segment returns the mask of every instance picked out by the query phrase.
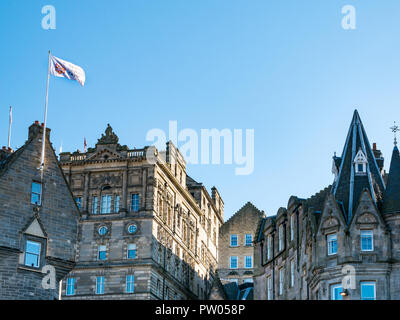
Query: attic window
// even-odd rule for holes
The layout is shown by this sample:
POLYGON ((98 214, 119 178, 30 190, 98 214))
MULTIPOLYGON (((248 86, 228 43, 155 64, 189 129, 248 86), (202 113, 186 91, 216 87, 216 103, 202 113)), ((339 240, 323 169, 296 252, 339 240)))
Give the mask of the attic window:
POLYGON ((358 174, 365 174, 367 170, 367 164, 368 162, 366 157, 362 151, 361 149, 360 149, 355 157, 354 161, 355 169, 355 173, 358 174))

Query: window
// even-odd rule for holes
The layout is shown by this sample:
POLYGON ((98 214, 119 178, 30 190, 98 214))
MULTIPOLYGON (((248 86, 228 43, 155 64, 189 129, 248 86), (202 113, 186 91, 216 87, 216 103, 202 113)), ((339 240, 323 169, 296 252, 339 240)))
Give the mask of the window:
POLYGON ((165 300, 169 300, 169 288, 167 287, 166 289, 165 300))
POLYGON ((136 212, 140 211, 139 210, 139 194, 137 193, 131 195, 131 211, 136 212))
POLYGON ((128 231, 128 233, 132 234, 136 232, 137 228, 138 227, 134 224, 130 224, 132 225, 129 225, 127 229, 128 231))
POLYGON ((31 198, 31 202, 32 204, 41 205, 41 197, 42 187, 41 183, 36 182, 32 182, 31 198))
POLYGON ((102 276, 98 276, 96 279, 96 294, 104 294, 104 277, 102 276))
POLYGON ((293 287, 295 282, 295 265, 294 260, 291 260, 290 265, 291 277, 290 282, 290 286, 293 287))
POLYGON ((373 241, 373 231, 371 230, 362 230, 360 231, 361 247, 361 251, 372 251, 374 250, 373 241))
POLYGON ((245 237, 245 246, 252 246, 252 234, 246 234, 245 237))
POLYGON ((233 247, 237 247, 238 245, 238 236, 237 234, 234 234, 230 235, 230 246, 233 247))
POLYGON ((371 282, 363 281, 361 283, 361 300, 376 300, 376 293, 375 282, 371 282))
POLYGON ((253 266, 252 256, 245 256, 245 268, 252 268, 253 266))
POLYGON ((119 212, 120 202, 120 197, 119 195, 115 195, 114 206, 114 212, 117 213, 119 212))
POLYGON ((333 284, 335 285, 331 285, 331 300, 342 300, 343 298, 340 294, 343 290, 342 286, 339 284, 333 284))
POLYGON ((126 278, 126 293, 134 293, 134 275, 127 275, 126 278))
POLYGON ((360 149, 356 155, 354 159, 355 171, 356 174, 365 174, 367 169, 367 166, 368 162, 366 157, 361 149, 360 149))
POLYGON ((98 260, 106 260, 106 245, 101 245, 99 246, 98 247, 98 260))
POLYGON ((272 278, 273 277, 269 276, 267 278, 267 298, 268 300, 272 300, 273 299, 272 294, 273 293, 272 288, 272 278))
POLYGON ((160 296, 160 280, 157 280, 156 291, 156 295, 159 296, 160 296))
POLYGON ((135 259, 136 257, 136 244, 128 244, 127 253, 127 258, 130 259, 135 259))
POLYGON ((284 268, 281 268, 279 271, 279 295, 282 295, 283 294, 284 284, 284 268))
POLYGON ((282 223, 279 227, 279 242, 278 247, 279 251, 282 251, 284 248, 284 228, 282 223))
POLYGON ((327 235, 327 242, 328 246, 327 247, 328 251, 328 255, 333 255, 337 254, 337 235, 335 234, 329 234, 331 235, 327 235))
POLYGON ((98 231, 99 235, 104 236, 106 233, 107 235, 108 228, 105 226, 103 226, 99 228, 98 231))
POLYGON ((237 269, 238 267, 238 257, 236 256, 231 256, 230 259, 230 268, 233 269, 237 269))
POLYGON ((103 195, 101 199, 101 209, 100 213, 103 214, 107 214, 111 213, 111 202, 112 196, 110 195, 103 195))
POLYGON ((81 209, 82 199, 81 197, 76 197, 75 200, 76 204, 79 209, 81 209))
POLYGON ((28 266, 32 267, 39 268, 40 262, 41 243, 29 240, 26 241, 25 256, 25 265, 28 266))
POLYGON ((92 199, 92 212, 93 214, 97 214, 98 212, 98 197, 96 196, 95 195, 92 199))
POLYGON ((293 213, 290 217, 290 241, 293 241, 294 239, 294 215, 293 213))
POLYGON ((272 256, 272 237, 270 234, 267 239, 267 259, 270 260, 272 256))
POLYGON ((243 281, 243 283, 253 283, 253 281, 254 283, 253 278, 244 278, 243 281))
POLYGON ((66 291, 66 295, 70 296, 75 294, 75 278, 68 278, 67 280, 66 291))

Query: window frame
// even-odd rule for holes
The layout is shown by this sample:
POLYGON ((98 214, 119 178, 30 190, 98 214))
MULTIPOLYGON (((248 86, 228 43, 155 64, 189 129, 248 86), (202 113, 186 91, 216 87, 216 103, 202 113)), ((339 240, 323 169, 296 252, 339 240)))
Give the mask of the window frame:
POLYGON ((272 280, 272 276, 270 275, 268 276, 267 277, 267 300, 273 300, 273 295, 272 280))
POLYGON ((238 256, 230 256, 230 265, 229 263, 230 269, 238 269, 238 256), (232 261, 236 260, 234 261, 236 261, 236 267, 232 267, 232 261))
POLYGON ((330 284, 330 300, 338 301, 343 300, 343 298, 340 294, 342 291, 343 293, 343 287, 341 283, 330 284), (342 289, 339 291, 338 298, 340 299, 336 299, 335 290, 335 289, 339 289, 338 288, 342 289))
POLYGON ((127 259, 132 260, 137 258, 136 251, 137 253, 137 247, 135 243, 128 243, 127 248, 127 259), (133 251, 134 252, 134 256, 132 259, 129 255, 130 251, 131 252, 133 251), (134 249, 131 249, 128 247, 133 246, 134 246, 134 249))
POLYGON ((31 186, 31 204, 39 206, 41 206, 42 202, 42 198, 43 184, 40 182, 36 181, 32 181, 31 186), (37 202, 33 202, 33 195, 38 195, 39 199, 38 204, 37 202), (38 185, 40 188, 40 189, 39 193, 34 191, 34 185, 38 185))
POLYGON ((338 244, 337 233, 331 233, 326 235, 327 249, 327 255, 329 256, 333 256, 337 254, 338 248, 338 244), (334 253, 332 249, 333 248, 331 244, 334 241, 330 240, 330 237, 335 237, 336 247, 335 246, 336 250, 334 253))
POLYGON ((283 223, 281 223, 278 228, 278 250, 279 252, 284 250, 285 246, 284 241, 285 241, 284 236, 285 238, 284 231, 284 227, 283 223))
POLYGON ((290 287, 294 287, 295 283, 295 262, 293 258, 290 262, 290 287))
POLYGON ((294 230, 295 224, 294 226, 295 222, 294 215, 293 213, 290 217, 290 241, 294 241, 294 230))
POLYGON ((244 245, 247 247, 251 247, 253 244, 253 235, 251 234, 245 234, 244 245), (250 243, 248 243, 248 238, 250 238, 250 243))
POLYGON ((101 195, 100 204, 100 214, 111 214, 112 204, 112 194, 103 194, 105 195, 101 195), (105 200, 107 201, 104 201, 105 200))
POLYGON ((98 206, 98 196, 92 196, 92 214, 97 214, 99 213, 98 206))
POLYGON ((75 287, 76 279, 73 277, 68 277, 66 281, 66 296, 71 296, 75 295, 75 287), (71 285, 70 280, 72 280, 72 284, 71 285), (70 288, 72 288, 72 292, 71 293, 70 288))
POLYGON ((360 300, 376 300, 376 281, 369 281, 365 280, 367 281, 360 281, 360 300), (374 295, 373 299, 367 298, 363 298, 363 293, 362 295, 363 290, 363 286, 370 286, 373 285, 374 291, 374 295))
POLYGON ((37 240, 31 237, 27 237, 26 236, 24 246, 25 244, 24 253, 24 260, 23 265, 26 267, 37 269, 39 269, 40 268, 42 263, 43 241, 37 240), (39 244, 39 252, 37 253, 30 252, 28 253, 27 249, 28 247, 28 242, 34 243, 35 244, 39 244), (37 256, 37 265, 28 265, 27 262, 27 253, 33 256, 37 256))
POLYGON ((244 263, 244 268, 248 269, 252 269, 253 267, 253 256, 245 256, 244 263), (249 257, 250 261, 250 266, 247 266, 247 261, 249 257))
POLYGON ((285 270, 284 266, 283 268, 282 266, 279 270, 279 295, 283 295, 284 288, 285 274, 284 276, 285 270))
POLYGON ((97 252, 97 260, 99 261, 103 261, 107 260, 107 245, 98 245, 97 252), (100 253, 101 253, 104 252, 104 259, 101 258, 100 253), (104 250, 100 250, 100 249, 104 247, 104 250))
POLYGON ((131 193, 131 211, 134 212, 139 212, 140 208, 140 195, 137 191, 136 193, 131 193), (134 200, 134 196, 137 196, 137 200, 134 200))
POLYGON ((120 206, 120 195, 116 194, 114 197, 114 212, 117 213, 119 212, 120 206))
POLYGON ((238 234, 230 234, 230 247, 238 247, 239 245, 239 238, 238 234), (232 240, 235 236, 236 238, 236 245, 234 245, 232 244, 232 240))
POLYGON ((372 229, 361 229, 360 232, 360 248, 362 252, 373 252, 374 250, 374 234, 372 229), (363 249, 363 233, 369 233, 369 234, 371 237, 371 249, 363 249))
POLYGON ((80 196, 76 196, 75 198, 74 196, 74 200, 76 204, 76 205, 80 211, 82 208, 82 197, 80 196))
POLYGON ((128 274, 130 275, 126 275, 126 279, 125 292, 131 294, 135 292, 135 276, 132 274, 128 274))
POLYGON ((95 294, 98 295, 102 295, 104 294, 105 280, 104 276, 97 276, 96 279, 96 289, 95 294))

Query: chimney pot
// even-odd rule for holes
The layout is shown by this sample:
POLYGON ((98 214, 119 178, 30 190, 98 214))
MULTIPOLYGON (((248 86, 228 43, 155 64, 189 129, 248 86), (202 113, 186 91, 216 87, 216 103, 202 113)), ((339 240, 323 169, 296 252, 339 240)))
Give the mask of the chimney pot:
POLYGON ((7 149, 5 145, 4 147, 3 145, 2 150, 7 151, 7 149))
POLYGON ((41 126, 44 127, 44 123, 41 123, 41 126))
POLYGON ((35 125, 39 125, 39 121, 37 119, 34 123, 35 125))
POLYGON ((374 151, 378 149, 377 148, 376 143, 373 143, 373 149, 374 151))

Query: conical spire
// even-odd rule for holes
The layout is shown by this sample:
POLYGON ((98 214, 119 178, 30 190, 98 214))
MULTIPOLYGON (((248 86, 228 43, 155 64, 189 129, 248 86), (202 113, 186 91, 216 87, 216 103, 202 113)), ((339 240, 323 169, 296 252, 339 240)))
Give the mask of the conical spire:
POLYGON ((392 155, 387 184, 387 187, 385 193, 383 205, 383 213, 396 213, 400 212, 400 157, 399 150, 395 144, 392 155))
POLYGON ((336 158, 339 167, 338 169, 339 173, 333 185, 332 192, 338 202, 343 206, 347 220, 350 220, 357 206, 362 191, 365 189, 369 190, 372 198, 377 205, 380 200, 385 189, 385 185, 366 134, 361 120, 357 110, 355 110, 352 119, 341 158, 336 158))

